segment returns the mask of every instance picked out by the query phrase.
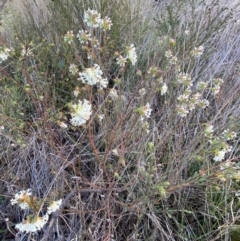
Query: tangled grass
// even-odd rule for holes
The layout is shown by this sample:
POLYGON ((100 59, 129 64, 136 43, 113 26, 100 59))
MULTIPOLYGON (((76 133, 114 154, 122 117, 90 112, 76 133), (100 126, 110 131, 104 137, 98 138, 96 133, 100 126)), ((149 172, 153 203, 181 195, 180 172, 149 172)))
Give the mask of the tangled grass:
POLYGON ((114 241, 139 240, 172 240, 176 241, 203 240, 238 240, 239 216, 239 131, 240 123, 239 36, 238 3, 226 6, 224 1, 207 0, 197 1, 109 1, 59 0, 46 2, 23 1, 21 6, 8 4, 2 22, 0 58, 1 97, 0 106, 1 147, 0 184, 0 236, 2 240, 110 240, 114 241), (32 216, 43 216, 49 202, 63 199, 60 209, 51 215, 48 223, 36 233, 24 233, 14 227, 19 223, 34 223, 32 216), (22 210, 10 203, 11 198, 19 191, 30 188, 40 206, 38 211, 22 210), (102 17, 108 16, 113 24, 108 31, 87 26, 84 15, 88 9, 98 10, 102 17), (100 78, 90 85, 87 78, 83 81, 79 76, 94 71, 93 64, 98 64, 102 77, 108 80, 108 86, 101 88, 96 84, 100 78), (77 101, 86 99, 91 105, 91 112, 83 115, 77 101), (88 30, 91 39, 81 44, 77 37, 79 30, 88 30), (133 65, 134 54, 129 54, 131 44, 136 47, 137 63, 133 65), (71 125, 73 116, 84 119, 81 125, 71 125), (121 56, 124 60, 122 66, 117 61, 121 56))

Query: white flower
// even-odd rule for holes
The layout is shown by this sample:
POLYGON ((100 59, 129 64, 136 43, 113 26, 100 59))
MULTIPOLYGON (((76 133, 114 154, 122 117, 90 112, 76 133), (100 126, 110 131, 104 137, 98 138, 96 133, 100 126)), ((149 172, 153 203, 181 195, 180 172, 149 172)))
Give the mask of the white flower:
POLYGON ((69 44, 73 43, 73 38, 74 36, 73 31, 68 31, 66 35, 64 37, 64 41, 68 43, 69 44))
POLYGON ((234 164, 229 161, 226 162, 221 164, 220 166, 220 170, 225 171, 227 169, 228 169, 233 166, 233 165, 234 164))
POLYGON ((177 114, 181 117, 186 117, 189 112, 189 111, 185 105, 178 105, 176 108, 177 114))
POLYGON ((191 86, 192 86, 191 76, 188 74, 184 73, 180 73, 177 77, 177 82, 185 85, 186 86, 190 87, 191 86))
POLYGON ((217 150, 215 151, 215 155, 213 159, 214 161, 219 162, 217 161, 222 161, 225 157, 226 150, 222 149, 224 150, 217 150))
POLYGON ((146 89, 145 88, 141 88, 139 91, 139 95, 142 96, 144 96, 146 93, 146 89))
POLYGON ((71 64, 69 67, 69 70, 70 74, 74 75, 78 73, 78 69, 76 65, 75 64, 71 64))
POLYGON ((8 56, 9 58, 9 53, 7 52, 10 52, 10 49, 6 48, 4 49, 0 52, 0 63, 6 60, 7 60, 8 56))
POLYGON ((179 96, 178 95, 177 100, 181 103, 188 103, 189 99, 189 95, 185 94, 183 94, 179 96))
POLYGON ((209 106, 209 101, 206 99, 201 99, 203 100, 199 100, 197 104, 200 108, 204 109, 209 106))
POLYGON ((165 57, 167 58, 171 58, 173 55, 171 50, 167 50, 165 53, 165 57))
POLYGON ((87 32, 89 31, 84 30, 86 31, 82 30, 80 30, 78 34, 77 35, 78 40, 79 38, 80 43, 85 44, 89 42, 87 41, 91 41, 91 35, 87 32))
POLYGON ((103 73, 100 68, 96 63, 94 66, 95 67, 87 68, 82 72, 79 72, 79 75, 83 83, 88 83, 86 84, 92 85, 97 84, 97 83, 99 79, 99 78, 103 78, 101 76, 103 73))
POLYGON ((166 84, 164 83, 162 87, 161 88, 161 95, 163 95, 167 93, 168 88, 166 84))
POLYGON ((121 66, 122 67, 124 67, 126 62, 127 58, 124 58, 124 57, 120 55, 116 60, 117 60, 117 64, 121 66))
POLYGON ((213 88, 212 86, 211 90, 214 95, 218 94, 221 88, 221 86, 223 83, 224 82, 223 79, 219 78, 216 78, 212 80, 213 84, 213 88))
POLYGON ((95 37, 93 37, 91 42, 93 47, 98 48, 96 47, 100 46, 98 39, 94 36, 95 37))
POLYGON ((187 106, 188 106, 188 110, 191 111, 193 111, 194 110, 196 106, 194 101, 191 99, 187 106))
POLYGON ((173 65, 176 65, 178 61, 177 57, 175 56, 174 56, 170 58, 169 63, 173 65))
POLYGON ((219 78, 214 78, 213 81, 213 85, 221 86, 224 82, 223 79, 219 78))
POLYGON ((47 207, 47 211, 48 209, 47 213, 50 214, 58 210, 59 210, 59 208, 62 203, 62 199, 61 199, 57 201, 53 201, 49 207, 47 207))
POLYGON ((198 57, 202 55, 204 50, 204 47, 202 46, 198 46, 200 47, 196 47, 191 51, 191 55, 195 57, 198 57))
POLYGON ((84 22, 88 25, 86 26, 93 27, 99 27, 102 21, 101 18, 100 14, 95 10, 87 9, 89 10, 84 13, 84 22))
POLYGON ((207 124, 206 125, 206 126, 204 130, 204 135, 207 137, 212 137, 213 131, 214 133, 214 129, 213 125, 207 124))
POLYGON ((159 72, 158 68, 154 66, 153 66, 149 68, 147 72, 151 77, 156 77, 156 76, 159 72))
POLYGON ((21 44, 22 49, 21 52, 21 56, 31 56, 32 54, 32 49, 30 48, 32 45, 32 43, 30 43, 29 46, 23 46, 25 45, 21 44))
POLYGON ((104 30, 102 31, 110 30, 112 25, 112 22, 110 18, 106 16, 107 17, 103 17, 105 18, 101 20, 101 24, 100 24, 102 29, 104 30))
POLYGON ((2 51, 1 53, 0 51, 0 60, 1 62, 7 60, 7 59, 9 56, 9 55, 2 51))
POLYGON ((102 89, 102 88, 106 88, 108 84, 108 82, 106 78, 102 79, 104 78, 100 78, 98 84, 99 84, 99 88, 102 89))
POLYGON ((61 128, 66 129, 68 127, 67 124, 61 121, 61 122, 58 123, 61 128))
POLYGON ((34 217, 31 221, 29 217, 28 220, 24 220, 23 222, 16 225, 15 228, 16 228, 21 232, 35 232, 42 229, 44 225, 48 222, 49 217, 48 214, 47 214, 42 217, 34 217))
POLYGON ((88 68, 86 68, 83 72, 79 72, 80 79, 81 79, 83 83, 86 83, 90 85, 93 85, 98 83, 100 86, 100 88, 106 88, 108 83, 107 80, 108 79, 103 79, 101 75, 103 74, 103 73, 100 68, 99 65, 95 64, 94 67, 88 68))
POLYGON ((80 88, 78 86, 74 89, 73 93, 76 98, 78 96, 80 92, 80 88))
POLYGON ((205 90, 208 85, 209 84, 203 81, 199 81, 201 82, 198 82, 197 87, 197 89, 201 91, 205 90))
POLYGON ((149 118, 151 114, 152 110, 150 107, 150 105, 148 102, 147 104, 143 109, 144 114, 146 118, 149 118))
POLYGON ((223 135, 224 135, 224 139, 228 141, 229 140, 234 140, 232 139, 236 138, 237 135, 236 132, 228 130, 230 129, 225 129, 227 130, 224 130, 223 135))
MULTIPOLYGON (((147 118, 149 118, 151 114, 152 110, 150 107, 150 104, 148 103, 147 102, 146 106, 144 106, 140 107, 139 112, 141 115, 142 116, 143 116, 147 118)), ((143 118, 140 119, 143 120, 143 118)))
POLYGON ((136 65, 135 64, 137 60, 136 47, 135 49, 134 44, 130 44, 132 45, 126 47, 127 58, 131 61, 132 65, 136 65))
POLYGON ((16 224, 15 228, 16 228, 21 232, 28 232, 26 233, 31 232, 36 232, 37 230, 36 226, 31 224, 32 223, 30 223, 26 221, 25 221, 22 223, 16 224))
POLYGON ((169 39, 169 43, 171 46, 175 46, 176 44, 176 40, 171 38, 169 39))
POLYGON ((113 89, 110 89, 109 93, 109 97, 110 97, 114 100, 118 99, 118 95, 116 89, 112 88, 113 89))
MULTIPOLYGON (((235 195, 240 201, 240 192, 236 192, 235 195)), ((240 21, 239 19, 238 21, 240 21)))
POLYGON ((97 116, 100 122, 104 119, 104 115, 102 114, 98 114, 97 116))
POLYGON ((119 155, 117 148, 116 148, 112 150, 112 154, 116 156, 120 156, 119 155))
POLYGON ((90 118, 91 112, 92 114, 91 106, 90 102, 87 100, 85 98, 83 102, 79 100, 79 103, 77 104, 72 104, 73 112, 71 113, 72 119, 70 120, 72 125, 76 126, 80 126, 86 123, 86 121, 90 118))
POLYGON ((221 87, 219 86, 221 85, 217 85, 213 87, 212 86, 211 90, 213 94, 213 95, 217 95, 219 92, 221 87))
POLYGON ((224 149, 226 152, 227 153, 232 151, 233 147, 229 145, 227 145, 224 149))
POLYGON ((23 190, 19 192, 20 193, 15 194, 15 198, 14 198, 10 200, 12 205, 17 204, 22 208, 20 209, 29 209, 29 203, 31 200, 30 196, 32 196, 32 193, 30 189, 26 190, 27 191, 23 190))
POLYGON ((201 95, 201 94, 197 92, 198 93, 193 94, 191 98, 196 104, 199 102, 201 95))

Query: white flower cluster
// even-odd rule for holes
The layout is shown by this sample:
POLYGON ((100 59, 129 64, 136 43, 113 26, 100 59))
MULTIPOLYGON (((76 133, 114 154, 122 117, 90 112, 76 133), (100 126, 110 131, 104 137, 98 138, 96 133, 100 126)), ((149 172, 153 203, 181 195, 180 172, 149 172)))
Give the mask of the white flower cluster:
POLYGON ((224 129, 223 136, 224 140, 228 141, 231 140, 235 139, 237 137, 237 133, 228 129, 226 129, 225 131, 224 129))
POLYGON ((200 47, 196 47, 189 53, 194 57, 199 57, 203 54, 204 50, 204 47, 202 46, 198 46, 200 47))
POLYGON ((161 88, 161 95, 163 95, 167 93, 168 88, 166 84, 164 83, 161 88))
POLYGON ((101 21, 101 17, 99 13, 95 10, 87 9, 89 10, 85 12, 84 15, 84 22, 88 25, 86 26, 93 27, 98 27, 100 25, 101 21))
POLYGON ((48 221, 49 220, 49 216, 50 215, 46 214, 42 217, 40 217, 38 216, 31 219, 31 218, 28 219, 23 221, 22 223, 16 224, 15 228, 16 228, 21 232, 27 232, 25 233, 34 232, 38 232, 36 231, 41 230, 48 221))
MULTIPOLYGON (((84 21, 88 27, 97 28, 95 27, 100 27, 103 31, 110 30, 112 25, 111 19, 108 17, 107 16, 102 19, 101 18, 100 14, 95 10, 88 9, 84 14, 84 21)), ((87 30, 79 30, 79 34, 78 32, 77 37, 78 38, 81 44, 86 44, 90 42, 91 42, 94 47, 98 46, 99 44, 99 42, 97 38, 96 37, 92 37, 87 30)), ((73 31, 68 31, 66 35, 65 33, 64 40, 67 43, 72 45, 74 36, 73 31)))
POLYGON ((169 57, 170 59, 173 55, 171 50, 167 50, 165 53, 165 57, 169 59, 169 57))
POLYGON ((30 56, 34 53, 32 51, 33 47, 33 43, 32 42, 27 45, 29 46, 26 46, 22 44, 21 45, 21 55, 22 57, 29 56, 30 56))
POLYGON ((88 25, 86 26, 93 27, 99 27, 99 26, 101 23, 101 17, 99 13, 95 10, 88 9, 84 14, 84 22, 88 25))
MULTIPOLYGON (((137 109, 137 111, 140 115, 140 122, 142 130, 148 134, 150 131, 150 127, 148 122, 149 121, 145 120, 151 116, 152 109, 150 108, 150 104, 148 103, 144 106, 142 106, 137 109)), ((145 92, 145 89, 141 89, 144 90, 145 92)))
POLYGON ((4 48, 1 52, 0 50, 0 63, 8 59, 9 55, 9 52, 12 51, 8 48, 4 48))
POLYGON ((48 211, 46 212, 50 215, 52 213, 57 211, 57 209, 58 211, 62 203, 62 199, 59 199, 61 200, 51 202, 51 205, 48 207, 47 208, 48 211))
POLYGON ((159 71, 159 69, 157 67, 153 66, 151 66, 148 70, 147 72, 151 78, 153 78, 157 76, 159 71))
POLYGON ((81 82, 91 85, 99 84, 100 88, 106 88, 108 83, 107 79, 103 79, 102 76, 103 72, 101 70, 99 65, 95 64, 94 63, 94 67, 84 69, 84 71, 83 72, 79 72, 80 79, 83 81, 81 82))
POLYGON ((178 63, 178 58, 175 56, 174 56, 170 58, 169 61, 170 64, 175 65, 178 63))
POLYGON ((17 204, 21 207, 19 208, 26 210, 24 209, 28 209, 30 208, 29 203, 30 205, 32 197, 32 193, 30 189, 26 190, 27 191, 23 190, 19 192, 20 193, 15 194, 14 198, 10 200, 12 205, 17 204))
POLYGON ((170 64, 175 65, 177 64, 178 60, 176 56, 173 56, 172 51, 171 50, 167 50, 165 53, 165 57, 168 59, 170 64))
POLYGON ((72 44, 73 42, 73 40, 74 36, 73 31, 68 31, 66 35, 64 37, 64 41, 69 44, 72 44))
POLYGON ((109 97, 113 100, 117 100, 118 98, 119 97, 117 92, 115 88, 111 88, 109 92, 109 97))
POLYGON ((149 118, 151 114, 152 110, 150 107, 150 105, 148 102, 145 107, 144 105, 142 108, 143 113, 146 118, 149 118))
MULTIPOLYGON (((42 229, 44 225, 48 222, 50 214, 58 210, 59 210, 60 207, 62 203, 62 199, 61 199, 57 201, 53 201, 49 207, 47 207, 47 212, 44 216, 40 217, 40 216, 29 215, 26 220, 25 219, 22 223, 16 224, 15 228, 16 228, 21 232, 35 232, 42 229)), ((18 193, 10 200, 12 205, 17 204, 19 205, 21 209, 25 209, 29 210, 33 208, 35 208, 36 203, 36 199, 32 197, 32 193, 30 189, 26 190, 23 190, 18 193)))
POLYGON ((137 61, 136 47, 135 49, 134 44, 130 44, 132 45, 126 47, 126 50, 127 58, 131 61, 132 65, 136 65, 135 64, 137 61))
POLYGON ((117 60, 117 64, 121 67, 124 67, 127 60, 127 58, 122 56, 121 54, 120 56, 118 56, 116 60, 117 60))
POLYGON ((214 156, 213 160, 217 162, 221 161, 225 159, 225 154, 231 152, 232 150, 232 146, 226 145, 226 147, 222 149, 219 150, 219 149, 214 150, 214 152, 215 156, 214 156))
POLYGON ((217 162, 219 162, 225 159, 225 155, 233 150, 232 146, 227 143, 227 141, 229 141, 235 139, 237 135, 236 134, 235 132, 228 129, 224 130, 221 137, 214 137, 213 132, 214 134, 214 126, 210 124, 205 124, 204 133, 205 137, 207 137, 213 151, 214 155, 213 160, 217 162))
POLYGON ((213 85, 211 89, 212 93, 215 95, 219 93, 221 86, 223 83, 224 82, 223 79, 219 78, 215 78, 217 79, 213 79, 212 84, 213 82, 213 85))
POLYGON ((142 98, 146 93, 146 89, 145 88, 142 88, 139 90, 139 94, 142 98))
POLYGON ((220 172, 215 176, 220 179, 220 180, 225 182, 228 179, 232 179, 239 180, 239 167, 235 165, 236 163, 228 160, 219 164, 220 168, 220 172))
MULTIPOLYGON (((207 99, 203 99, 202 97, 202 93, 197 92, 193 93, 192 92, 191 88, 193 84, 190 75, 186 73, 179 73, 177 77, 177 82, 182 85, 186 87, 183 94, 177 97, 178 103, 176 108, 178 115, 182 117, 186 117, 189 112, 194 110, 197 107, 204 109, 208 106, 209 106, 209 102, 207 99)), ((199 82, 196 89, 202 92, 207 86, 208 85, 204 82, 199 82)))
POLYGON ((103 30, 103 31, 110 30, 112 25, 112 22, 110 18, 106 16, 107 17, 105 17, 101 20, 101 24, 100 25, 103 30))
POLYGON ((177 82, 184 85, 185 86, 190 87, 192 86, 192 82, 191 77, 189 74, 185 73, 179 73, 177 77, 177 82))
POLYGON ((88 44, 86 43, 91 42, 92 39, 90 33, 89 35, 88 31, 84 30, 79 30, 79 34, 78 32, 77 37, 81 44, 88 44))
POLYGON ((199 91, 204 91, 207 87, 208 85, 209 84, 203 81, 200 81, 199 83, 198 81, 197 88, 199 91))
POLYGON ((213 137, 214 128, 213 125, 207 124, 206 125, 204 131, 205 138, 206 137, 210 139, 213 137))
POLYGON ((121 67, 124 67, 126 62, 128 58, 132 64, 133 65, 135 65, 137 61, 136 47, 135 49, 134 44, 129 45, 131 46, 126 46, 126 57, 124 57, 121 55, 118 56, 116 60, 117 60, 117 64, 121 67))
POLYGON ((180 117, 186 117, 189 112, 189 111, 186 106, 182 105, 177 105, 176 109, 177 113, 180 117))
POLYGON ((186 92, 177 97, 178 102, 176 110, 177 110, 178 115, 182 117, 186 117, 189 112, 194 110, 197 107, 204 109, 205 108, 209 105, 209 101, 205 99, 201 99, 201 94, 199 93, 192 94, 190 89, 189 88, 184 91, 186 92))
POLYGON ((104 30, 102 31, 110 30, 112 25, 112 22, 110 18, 108 17, 107 16, 102 19, 101 20, 101 15, 95 10, 88 9, 84 14, 84 21, 87 25, 87 26, 95 28, 100 27, 104 30))
POLYGON ((78 69, 76 65, 75 64, 71 64, 69 67, 69 71, 71 75, 76 75, 78 73, 78 69))
POLYGON ((76 126, 80 126, 86 123, 86 122, 90 117, 90 116, 92 113, 91 105, 89 101, 85 99, 84 100, 83 102, 79 100, 79 102, 78 104, 74 104, 71 106, 73 110, 71 113, 72 119, 70 120, 72 125, 76 126))
POLYGON ((150 107, 150 104, 148 103, 144 106, 142 106, 137 109, 137 110, 141 117, 140 118, 140 119, 143 123, 144 119, 145 118, 149 118, 151 114, 152 110, 150 107))

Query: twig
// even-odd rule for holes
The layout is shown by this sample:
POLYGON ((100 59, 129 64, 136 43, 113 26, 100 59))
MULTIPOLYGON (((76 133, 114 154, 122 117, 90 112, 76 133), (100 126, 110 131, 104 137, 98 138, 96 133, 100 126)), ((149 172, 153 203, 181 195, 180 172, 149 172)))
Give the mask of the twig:
POLYGON ((52 229, 55 222, 59 215, 61 214, 63 209, 66 205, 69 200, 74 194, 76 192, 76 188, 74 188, 66 197, 62 203, 59 209, 59 210, 52 214, 52 217, 50 222, 47 228, 44 232, 43 239, 42 237, 41 241, 48 240, 48 238, 51 233, 51 229, 52 229))

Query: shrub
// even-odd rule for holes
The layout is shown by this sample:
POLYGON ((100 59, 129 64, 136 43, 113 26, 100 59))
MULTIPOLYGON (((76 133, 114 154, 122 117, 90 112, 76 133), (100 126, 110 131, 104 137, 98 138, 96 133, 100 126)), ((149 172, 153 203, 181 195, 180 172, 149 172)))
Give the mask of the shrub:
POLYGON ((34 230, 36 240, 55 240, 61 237, 68 240, 227 240, 238 226, 239 135, 239 88, 237 84, 238 49, 237 26, 234 20, 235 16, 219 1, 175 1, 156 3, 145 3, 141 6, 135 1, 114 2, 109 5, 109 1, 71 1, 59 0, 43 5, 26 3, 21 12, 28 11, 28 16, 12 15, 10 8, 8 13, 14 20, 4 19, 4 36, 1 40, 0 58, 1 62, 1 150, 2 162, 0 168, 2 175, 1 193, 7 196, 15 195, 11 202, 27 209, 26 213, 5 203, 4 198, 1 209, 6 208, 5 214, 9 219, 1 224, 5 241, 13 235, 18 240, 30 238, 34 230), (7 28, 9 23, 14 24, 9 35, 7 28))

